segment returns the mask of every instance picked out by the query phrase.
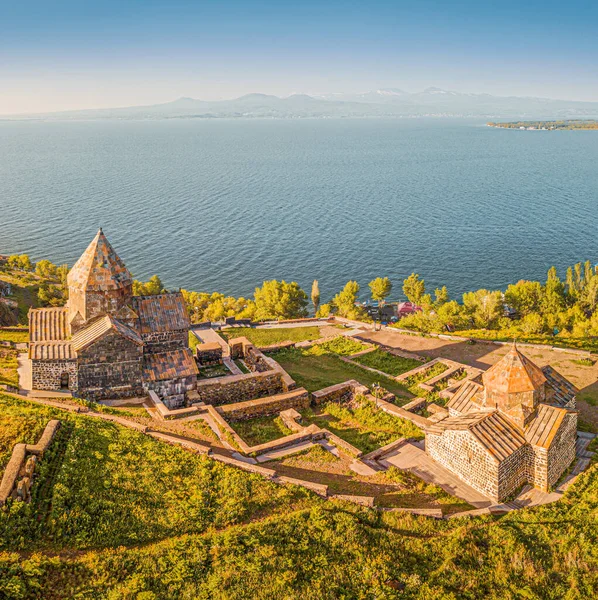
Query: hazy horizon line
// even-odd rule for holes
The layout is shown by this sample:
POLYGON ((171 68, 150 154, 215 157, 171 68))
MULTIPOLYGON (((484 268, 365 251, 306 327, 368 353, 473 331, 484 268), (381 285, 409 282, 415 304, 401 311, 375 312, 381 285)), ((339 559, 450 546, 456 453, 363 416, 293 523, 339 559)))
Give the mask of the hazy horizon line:
MULTIPOLYGON (((29 111, 1 112, 0 116, 22 116, 42 114, 55 114, 78 111, 87 111, 159 106, 168 104, 183 100, 189 100, 214 103, 238 100, 250 96, 262 96, 281 99, 283 100, 297 96, 304 96, 325 101, 350 102, 359 102, 359 100, 335 99, 334 96, 352 96, 357 97, 377 93, 381 91, 398 91, 408 96, 422 94, 430 90, 438 90, 443 92, 467 96, 473 96, 501 98, 513 98, 582 103, 598 103, 598 99, 592 100, 558 98, 546 96, 507 94, 508 93, 494 94, 483 92, 464 92, 453 89, 428 86, 418 91, 408 91, 404 88, 396 86, 381 86, 364 91, 309 92, 298 91, 287 94, 278 94, 255 91, 237 95, 207 99, 200 97, 181 95, 173 99, 156 102, 97 106, 89 107, 77 107, 45 110, 29 111)), ((364 104, 374 104, 371 100, 363 99, 364 104)))

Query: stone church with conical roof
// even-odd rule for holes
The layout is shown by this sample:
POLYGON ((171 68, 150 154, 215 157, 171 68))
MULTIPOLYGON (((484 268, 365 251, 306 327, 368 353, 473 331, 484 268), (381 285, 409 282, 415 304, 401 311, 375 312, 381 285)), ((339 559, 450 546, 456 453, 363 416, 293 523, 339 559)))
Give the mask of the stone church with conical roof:
POLYGON ((189 317, 181 293, 171 293, 149 296, 133 296, 133 278, 100 229, 91 243, 67 275, 69 298, 65 307, 32 309, 29 314, 30 343, 29 348, 33 390, 67 390, 79 397, 96 400, 142 396, 150 390, 156 391, 171 408, 183 405, 185 393, 194 387, 198 372, 197 366, 188 345, 189 317))
POLYGON ((528 484, 548 492, 574 460, 577 432, 576 387, 550 366, 541 368, 520 352, 514 343, 509 353, 484 373, 481 382, 465 381, 447 404, 448 416, 426 429, 426 451, 438 462, 453 472, 470 485, 496 501, 502 501, 523 485, 528 484))

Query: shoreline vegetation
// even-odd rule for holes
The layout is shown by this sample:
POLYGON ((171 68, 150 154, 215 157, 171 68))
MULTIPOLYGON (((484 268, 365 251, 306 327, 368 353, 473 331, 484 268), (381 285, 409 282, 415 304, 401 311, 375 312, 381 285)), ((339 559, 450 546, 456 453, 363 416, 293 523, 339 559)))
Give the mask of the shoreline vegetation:
MULTIPOLYGON (((564 280, 560 278, 555 267, 549 268, 545 282, 521 280, 503 290, 480 289, 463 294, 460 299, 451 299, 446 285, 428 293, 424 279, 414 272, 402 282, 402 296, 422 309, 400 319, 393 327, 423 334, 445 334, 499 341, 518 341, 598 352, 598 266, 588 260, 568 267, 564 280)), ((290 320, 314 315, 320 318, 335 316, 372 322, 363 305, 359 303, 361 286, 355 281, 349 281, 339 292, 326 302, 321 303, 319 289, 315 281, 310 296, 295 282, 270 280, 255 288, 253 297, 232 297, 216 292, 210 293, 181 290, 193 323, 220 322, 232 317, 251 321, 290 320)), ((9 282, 12 288, 7 296, 19 304, 19 323, 26 325, 28 308, 40 306, 60 306, 66 302, 68 293, 64 284, 68 270, 66 265, 58 267, 46 260, 33 264, 26 255, 5 257, 0 262, 0 283, 9 282)), ((378 277, 368 284, 371 300, 384 305, 393 291, 393 282, 387 277, 378 277)), ((155 275, 146 282, 134 281, 135 295, 159 294, 166 291, 159 277, 155 275)), ((263 341, 275 334, 269 332, 263 341)))
POLYGON ((598 120, 586 119, 578 119, 574 120, 537 121, 522 121, 501 123, 499 122, 488 122, 486 126, 506 129, 529 130, 592 130, 598 130, 598 120))

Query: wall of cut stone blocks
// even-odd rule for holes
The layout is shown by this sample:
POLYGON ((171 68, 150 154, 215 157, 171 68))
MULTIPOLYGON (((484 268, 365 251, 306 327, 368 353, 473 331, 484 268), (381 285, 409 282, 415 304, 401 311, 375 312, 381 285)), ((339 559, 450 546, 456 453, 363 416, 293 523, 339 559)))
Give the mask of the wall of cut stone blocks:
POLYGON ((531 480, 531 462, 533 454, 531 447, 525 444, 502 461, 499 466, 498 485, 498 499, 501 500, 505 499, 523 485, 531 480))
POLYGON ((554 486, 565 471, 572 463, 575 459, 576 453, 577 427, 578 416, 577 413, 570 413, 565 416, 548 452, 548 464, 547 481, 548 487, 554 486))
POLYGON ((263 373, 254 373, 197 381, 196 388, 200 401, 214 406, 251 400, 284 392, 283 378, 280 372, 271 371, 263 373))
POLYGON ((168 332, 146 333, 141 335, 145 348, 145 353, 160 353, 180 349, 188 348, 189 342, 188 338, 189 334, 187 329, 183 329, 168 332))
POLYGON ((76 392, 78 388, 78 374, 76 360, 31 360, 32 380, 32 389, 52 391, 57 391, 61 390, 61 383, 62 377, 65 373, 69 375, 69 383, 68 390, 72 392, 76 392))
POLYGON ((497 501, 499 500, 498 473, 499 463, 491 457, 487 451, 474 437, 468 430, 449 430, 440 435, 427 434, 426 439, 426 450, 433 459, 457 475, 472 487, 489 497, 497 501))
POLYGON ((171 411, 185 406, 185 394, 193 390, 195 386, 196 375, 186 377, 176 378, 161 381, 145 382, 144 389, 147 393, 151 390, 157 393, 164 403, 171 411))
POLYGON ((78 395, 93 400, 139 396, 143 394, 142 381, 142 347, 127 339, 113 332, 86 349, 78 352, 78 395))
POLYGON ((227 421, 234 421, 247 420, 253 418, 278 414, 280 412, 291 408, 298 409, 303 409, 309 407, 310 403, 309 395, 306 389, 301 388, 295 392, 282 394, 264 398, 252 400, 230 405, 223 405, 223 409, 219 409, 227 421))

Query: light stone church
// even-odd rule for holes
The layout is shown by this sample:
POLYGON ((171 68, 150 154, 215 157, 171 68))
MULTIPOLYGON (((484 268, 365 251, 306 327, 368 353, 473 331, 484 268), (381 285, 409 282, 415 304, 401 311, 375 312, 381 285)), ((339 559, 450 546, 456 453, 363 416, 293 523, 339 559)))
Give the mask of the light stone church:
POLYGON ((509 353, 484 373, 481 382, 467 381, 458 389, 447 405, 449 416, 426 429, 426 451, 436 460, 474 488, 496 501, 502 501, 526 483, 548 492, 574 460, 576 451, 577 425, 576 396, 578 389, 549 365, 541 369, 514 346, 509 353))

